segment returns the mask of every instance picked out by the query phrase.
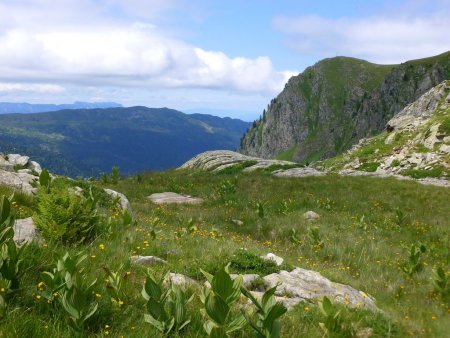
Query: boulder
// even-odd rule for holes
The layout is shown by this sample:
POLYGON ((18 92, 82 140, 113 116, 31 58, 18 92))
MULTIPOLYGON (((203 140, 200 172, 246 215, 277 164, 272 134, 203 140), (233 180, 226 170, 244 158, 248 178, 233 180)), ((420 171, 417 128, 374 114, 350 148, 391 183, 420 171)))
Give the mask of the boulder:
POLYGON ((182 274, 170 272, 167 276, 165 280, 166 285, 170 283, 184 288, 191 287, 195 287, 199 286, 199 283, 195 280, 182 274))
POLYGON ((164 260, 158 257, 154 256, 147 256, 135 255, 137 256, 133 256, 130 258, 132 263, 146 266, 150 266, 158 264, 166 264, 168 263, 164 260))
POLYGON ((263 256, 261 256, 262 259, 267 261, 271 261, 275 262, 277 266, 281 266, 283 264, 284 260, 284 259, 272 253, 268 253, 267 255, 263 256))
POLYGON ((274 295, 292 299, 296 302, 305 301, 314 301, 320 299, 325 295, 336 302, 341 303, 350 307, 359 308, 365 308, 376 312, 378 309, 373 298, 364 292, 355 289, 347 285, 333 282, 323 276, 318 272, 300 268, 296 268, 290 272, 286 271, 282 271, 263 277, 266 289, 269 289, 276 286, 276 291, 274 295))
MULTIPOLYGON (((260 278, 261 277, 257 274, 244 274, 242 275, 241 275, 243 279, 243 286, 248 289, 253 289, 253 284, 256 279, 260 278)), ((230 274, 230 276, 233 280, 239 276, 239 274, 230 274)))
POLYGON ((30 216, 29 218, 16 220, 14 224, 14 241, 19 245, 33 240, 36 237, 37 233, 36 227, 32 218, 30 216))
POLYGON ((305 212, 303 215, 303 217, 309 221, 315 221, 319 219, 320 217, 320 215, 315 212, 310 210, 310 211, 305 212))
POLYGON ((16 165, 18 165, 24 167, 28 164, 29 158, 28 156, 23 156, 19 154, 8 154, 8 160, 11 164, 16 165))
POLYGON ((18 173, 2 170, 0 170, 0 184, 5 185, 28 194, 33 194, 38 190, 32 186, 33 183, 36 179, 36 177, 28 173, 18 173))
POLYGON ((198 204, 203 202, 203 199, 197 197, 193 197, 188 195, 183 195, 172 192, 165 192, 161 193, 156 193, 149 196, 148 197, 153 203, 158 204, 198 204))
POLYGON ((128 212, 134 219, 134 213, 133 213, 131 205, 129 201, 125 195, 119 192, 115 191, 111 189, 104 189, 105 192, 110 196, 115 199, 118 199, 119 206, 122 211, 127 210, 128 210, 128 212))
POLYGON ((39 163, 34 161, 29 161, 28 164, 28 168, 34 171, 38 174, 40 175, 42 171, 42 169, 39 163))

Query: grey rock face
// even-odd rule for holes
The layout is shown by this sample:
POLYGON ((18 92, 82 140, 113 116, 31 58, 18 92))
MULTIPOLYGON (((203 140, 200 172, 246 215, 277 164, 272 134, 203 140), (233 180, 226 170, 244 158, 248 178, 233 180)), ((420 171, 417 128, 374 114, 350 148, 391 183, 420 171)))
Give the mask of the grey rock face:
POLYGON ((198 204, 203 202, 203 199, 197 197, 193 197, 188 195, 183 195, 171 192, 165 192, 161 193, 157 193, 153 194, 148 197, 153 203, 158 204, 198 204))
POLYGON ((13 229, 14 227, 14 241, 19 245, 32 240, 37 236, 37 232, 36 227, 32 218, 30 216, 29 218, 16 220, 13 229))
POLYGON ((275 160, 270 160, 254 157, 246 156, 236 152, 224 150, 219 150, 215 151, 208 151, 200 154, 183 164, 179 169, 194 169, 206 171, 220 171, 233 166, 246 162, 255 162, 242 170, 246 171, 252 171, 257 169, 266 168, 275 165, 294 165, 294 162, 275 160))
POLYGON ((28 194, 32 194, 36 192, 36 188, 33 187, 32 184, 36 179, 36 177, 30 174, 26 173, 19 173, 11 172, 3 170, 0 170, 0 184, 5 185, 28 194))
POLYGON ((446 53, 435 59, 419 60, 390 67, 376 65, 360 60, 339 57, 323 60, 296 76, 291 78, 281 93, 272 101, 262 119, 256 122, 242 140, 240 150, 243 154, 265 158, 273 158, 284 152, 294 152, 293 160, 300 162, 306 160, 328 158, 348 149, 360 139, 381 132, 385 127, 387 121, 407 105, 413 102, 432 87, 449 78, 450 53, 446 53))

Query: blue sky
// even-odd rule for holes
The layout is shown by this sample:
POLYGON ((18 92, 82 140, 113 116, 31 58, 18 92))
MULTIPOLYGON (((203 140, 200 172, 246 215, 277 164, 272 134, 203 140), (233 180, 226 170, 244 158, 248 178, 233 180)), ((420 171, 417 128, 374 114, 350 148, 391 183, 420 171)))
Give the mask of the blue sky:
POLYGON ((345 0, 338 1, 310 0, 209 0, 0 0, 0 101, 48 103, 64 103, 76 101, 114 101, 127 105, 166 106, 184 111, 209 110, 220 115, 228 115, 249 120, 256 118, 271 99, 281 91, 288 78, 323 58, 343 55, 362 58, 375 63, 396 63, 441 53, 450 50, 450 2, 446 0, 402 0, 380 1, 345 0))

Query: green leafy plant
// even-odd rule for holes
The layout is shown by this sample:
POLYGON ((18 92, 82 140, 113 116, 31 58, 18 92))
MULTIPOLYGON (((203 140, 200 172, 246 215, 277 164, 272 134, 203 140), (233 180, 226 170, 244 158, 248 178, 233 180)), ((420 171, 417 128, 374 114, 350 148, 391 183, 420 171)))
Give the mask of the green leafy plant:
POLYGON ((48 193, 50 189, 51 183, 51 177, 47 169, 43 169, 41 172, 41 174, 39 176, 39 185, 48 193))
POLYGON ((105 184, 109 182, 109 178, 107 173, 101 173, 100 176, 100 181, 105 184))
POLYGON ((223 180, 219 185, 217 189, 217 192, 220 198, 223 199, 227 198, 230 195, 234 194, 236 191, 236 182, 232 180, 223 180))
POLYGON ((313 246, 320 249, 323 248, 324 244, 324 241, 321 236, 319 227, 315 226, 308 228, 308 236, 313 246))
POLYGON ((111 170, 111 183, 113 184, 117 184, 120 177, 120 170, 118 166, 113 166, 111 170))
POLYGON ((408 259, 402 263, 401 267, 402 271, 406 273, 407 275, 412 276, 413 274, 418 272, 422 270, 423 266, 422 260, 421 258, 422 254, 426 252, 426 248, 424 245, 420 245, 412 244, 410 248, 408 249, 409 253, 408 259))
POLYGON ((34 216, 34 220, 43 237, 51 241, 59 241, 63 243, 81 243, 92 239, 97 231, 101 221, 97 208, 98 196, 94 195, 90 189, 88 197, 80 196, 70 191, 65 187, 51 189, 52 193, 39 193, 38 198, 37 214, 34 216))
POLYGON ((179 287, 173 284, 167 289, 164 286, 164 281, 167 277, 167 275, 164 276, 157 282, 148 270, 146 278, 146 281, 142 290, 142 295, 147 302, 147 306, 148 314, 144 314, 144 320, 154 327, 164 335, 169 335, 173 330, 179 332, 189 324, 190 320, 186 314, 186 305, 193 299, 192 295, 189 299, 183 290, 179 287))
POLYGON ((438 267, 433 269, 432 268, 433 276, 432 283, 436 292, 440 294, 443 300, 450 300, 450 275, 446 274, 446 272, 441 268, 443 267, 438 267))
POLYGON ((7 197, 2 196, 0 200, 0 279, 0 314, 2 314, 6 306, 6 297, 19 287, 19 276, 21 261, 21 256, 23 248, 18 248, 14 240, 14 231, 13 227, 15 220, 10 201, 7 197))
POLYGON ((400 226, 406 224, 407 220, 407 215, 401 210, 400 209, 396 209, 395 211, 395 215, 394 222, 398 225, 400 226))
POLYGON ((200 296, 200 299, 204 306, 201 312, 207 319, 204 324, 204 328, 209 337, 221 338, 230 337, 230 334, 241 329, 246 323, 245 317, 240 313, 233 315, 232 307, 240 298, 243 279, 241 275, 232 280, 227 270, 227 267, 221 267, 214 276, 202 270, 201 271, 208 280, 211 286, 210 288, 204 287, 200 296))
POLYGON ((112 299, 119 304, 124 299, 125 295, 122 288, 124 279, 122 270, 124 266, 120 266, 117 271, 111 271, 107 266, 103 267, 106 274, 106 280, 105 278, 106 286, 106 290, 112 299))
POLYGON ((52 272, 42 272, 41 277, 45 287, 42 287, 41 295, 49 301, 57 300, 58 303, 62 308, 70 326, 76 332, 83 332, 88 319, 92 317, 98 310, 98 304, 94 300, 95 294, 93 289, 96 284, 97 280, 89 282, 86 274, 81 266, 82 262, 86 259, 87 255, 78 254, 72 258, 67 252, 62 258, 58 260, 56 266, 52 272))
POLYGON ((256 204, 256 212, 259 218, 264 218, 266 214, 265 209, 265 204, 262 202, 258 201, 256 204))
POLYGON ((318 306, 320 311, 324 317, 324 321, 319 323, 319 325, 323 331, 325 336, 330 337, 335 336, 342 330, 342 326, 341 311, 336 308, 333 304, 328 297, 324 296, 318 303, 318 306))
POLYGON ((301 243, 301 241, 298 236, 297 231, 296 229, 292 228, 289 233, 289 240, 295 245, 300 245, 301 243))
POLYGON ((250 317, 243 312, 244 316, 251 327, 255 330, 257 338, 276 338, 280 337, 281 326, 278 319, 287 311, 286 307, 280 302, 276 302, 274 295, 277 286, 275 286, 264 293, 260 302, 245 288, 241 288, 242 294, 251 300, 251 302, 255 305, 257 310, 256 313, 257 319, 255 324, 250 317))

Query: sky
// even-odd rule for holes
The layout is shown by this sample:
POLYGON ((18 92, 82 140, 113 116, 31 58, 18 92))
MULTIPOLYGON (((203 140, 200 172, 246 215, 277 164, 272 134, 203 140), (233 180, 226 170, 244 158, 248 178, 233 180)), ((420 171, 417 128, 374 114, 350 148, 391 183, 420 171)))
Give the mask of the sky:
POLYGON ((438 54, 450 50, 450 0, 444 0, 244 0, 0 0, 0 102, 56 103, 114 101, 126 106, 143 105, 150 107, 167 107, 184 111, 214 112, 218 115, 237 117, 249 121, 258 117, 273 97, 281 91, 289 78, 324 58, 340 55, 355 57, 382 64, 400 63, 409 60, 438 54))

